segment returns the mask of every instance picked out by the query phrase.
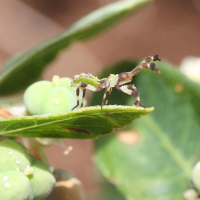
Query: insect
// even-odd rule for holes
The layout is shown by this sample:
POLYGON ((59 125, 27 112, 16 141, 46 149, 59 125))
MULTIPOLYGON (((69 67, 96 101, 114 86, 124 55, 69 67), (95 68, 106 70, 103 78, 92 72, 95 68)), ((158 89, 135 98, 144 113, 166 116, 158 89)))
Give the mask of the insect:
POLYGON ((89 74, 81 73, 80 75, 76 75, 74 76, 70 86, 72 87, 76 87, 77 103, 77 104, 72 110, 79 106, 79 99, 80 89, 82 89, 83 90, 82 95, 81 107, 83 107, 83 101, 85 96, 86 90, 87 89, 96 92, 98 92, 105 88, 105 90, 101 106, 102 109, 103 105, 107 105, 109 98, 114 87, 119 90, 129 95, 136 97, 136 99, 133 105, 134 107, 138 104, 142 107, 146 107, 141 104, 139 93, 137 89, 134 85, 135 84, 127 85, 123 85, 132 81, 132 77, 139 73, 141 70, 149 68, 154 71, 158 73, 160 73, 160 72, 156 67, 155 63, 149 63, 152 61, 161 61, 161 59, 157 55, 153 56, 149 56, 147 57, 131 71, 129 72, 123 72, 119 74, 110 74, 107 78, 99 79, 91 74, 87 73, 89 74), (108 95, 106 100, 106 97, 107 93, 108 95))

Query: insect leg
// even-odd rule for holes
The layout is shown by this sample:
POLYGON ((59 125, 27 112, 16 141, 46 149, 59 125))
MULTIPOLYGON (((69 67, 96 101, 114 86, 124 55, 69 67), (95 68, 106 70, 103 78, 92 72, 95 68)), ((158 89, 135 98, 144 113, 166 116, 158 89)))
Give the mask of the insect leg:
POLYGON ((80 86, 78 86, 76 90, 77 100, 77 105, 71 109, 73 110, 77 107, 79 106, 79 96, 80 90, 80 86))
POLYGON ((105 105, 106 96, 107 92, 110 92, 110 84, 108 82, 106 85, 104 94, 101 106, 101 110, 103 106, 104 105, 105 105))
POLYGON ((102 102, 101 106, 101 110, 102 108, 105 103, 106 95, 107 91, 105 87, 105 90, 102 102))
POLYGON ((110 97, 112 90, 112 88, 110 88, 110 90, 108 92, 107 101, 106 99, 105 105, 109 104, 108 103, 108 101, 110 97))
POLYGON ((142 107, 146 107, 144 106, 143 106, 140 100, 140 98, 139 93, 137 89, 134 85, 125 85, 121 86, 116 86, 117 89, 120 90, 125 93, 132 96, 136 97, 136 99, 133 105, 137 105, 138 104, 142 107))
POLYGON ((83 107, 84 98, 85 96, 86 90, 87 89, 83 88, 83 93, 82 98, 81 107, 83 107))
POLYGON ((77 86, 76 92, 77 98, 77 105, 71 109, 73 110, 79 106, 79 102, 80 88, 83 88, 83 93, 81 103, 81 107, 83 107, 83 101, 85 96, 86 90, 86 88, 88 84, 84 83, 79 83, 77 86))

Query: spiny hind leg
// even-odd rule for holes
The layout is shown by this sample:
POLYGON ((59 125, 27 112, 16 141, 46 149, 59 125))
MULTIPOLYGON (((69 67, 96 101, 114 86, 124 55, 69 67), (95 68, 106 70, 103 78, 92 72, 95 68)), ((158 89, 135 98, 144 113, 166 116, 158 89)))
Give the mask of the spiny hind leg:
POLYGON ((136 97, 136 99, 133 105, 137 106, 136 105, 138 104, 142 107, 146 107, 144 106, 143 106, 141 102, 139 93, 137 89, 134 85, 126 85, 126 87, 125 85, 123 89, 126 88, 125 91, 128 90, 130 91, 130 95, 136 97))
POLYGON ((143 106, 140 100, 139 92, 138 92, 137 88, 133 85, 125 85, 121 86, 116 86, 117 89, 120 90, 125 93, 132 96, 136 97, 136 99, 133 105, 136 106, 138 104, 142 107, 146 107, 144 106, 143 106))

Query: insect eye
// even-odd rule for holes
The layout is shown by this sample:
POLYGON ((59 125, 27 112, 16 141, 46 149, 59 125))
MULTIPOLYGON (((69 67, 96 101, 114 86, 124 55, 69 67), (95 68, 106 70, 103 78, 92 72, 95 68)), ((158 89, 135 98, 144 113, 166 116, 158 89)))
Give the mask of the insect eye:
POLYGON ((125 79, 127 77, 126 74, 122 74, 122 78, 125 79))
POLYGON ((126 72, 119 74, 119 78, 121 82, 122 81, 126 80, 129 76, 127 72, 126 72))

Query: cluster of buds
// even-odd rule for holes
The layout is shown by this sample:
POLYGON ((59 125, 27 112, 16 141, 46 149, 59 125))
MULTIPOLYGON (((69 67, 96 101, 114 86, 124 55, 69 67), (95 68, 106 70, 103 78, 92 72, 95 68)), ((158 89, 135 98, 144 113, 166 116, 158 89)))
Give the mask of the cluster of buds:
POLYGON ((55 185, 56 181, 54 177, 48 168, 42 163, 36 160, 23 145, 13 140, 5 140, 0 143, 0 199, 9 200, 41 200, 50 194, 53 189, 55 185))

